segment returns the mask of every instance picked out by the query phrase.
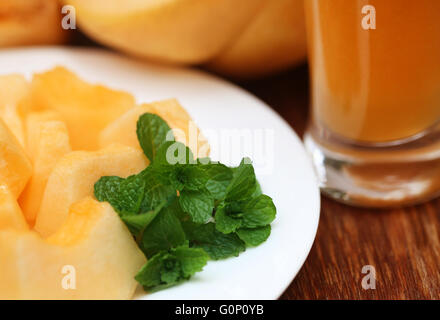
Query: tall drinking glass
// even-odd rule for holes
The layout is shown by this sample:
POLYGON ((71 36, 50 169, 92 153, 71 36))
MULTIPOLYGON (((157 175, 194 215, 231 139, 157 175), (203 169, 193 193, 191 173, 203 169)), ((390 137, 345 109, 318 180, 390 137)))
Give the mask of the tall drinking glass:
POLYGON ((309 128, 305 136, 306 146, 313 159, 323 192, 332 197, 351 204, 376 207, 403 205, 423 201, 440 195, 440 0, 305 0, 308 35, 312 93, 312 114, 309 128))

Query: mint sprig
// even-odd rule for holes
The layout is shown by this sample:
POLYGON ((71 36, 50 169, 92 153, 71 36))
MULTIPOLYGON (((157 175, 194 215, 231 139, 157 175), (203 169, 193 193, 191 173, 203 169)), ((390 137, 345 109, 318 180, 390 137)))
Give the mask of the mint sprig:
POLYGON ((173 248, 168 251, 162 251, 153 256, 141 269, 135 277, 138 282, 144 286, 145 290, 152 292, 166 288, 188 279, 197 272, 201 271, 208 261, 209 257, 203 249, 190 248, 187 243, 173 248))
POLYGON ((151 164, 140 173, 127 178, 113 177, 102 177, 94 184, 95 196, 99 201, 106 201, 110 203, 133 235, 148 261, 136 276, 137 281, 148 291, 155 291, 170 287, 188 279, 197 272, 202 270, 209 259, 216 260, 237 256, 248 247, 254 247, 266 241, 271 231, 270 223, 275 219, 276 209, 271 198, 263 194, 256 178, 253 166, 249 158, 244 158, 238 167, 232 168, 219 163, 211 162, 209 158, 195 159, 190 149, 181 143, 176 141, 167 123, 157 115, 147 113, 140 116, 137 125, 137 134, 140 145, 151 164))

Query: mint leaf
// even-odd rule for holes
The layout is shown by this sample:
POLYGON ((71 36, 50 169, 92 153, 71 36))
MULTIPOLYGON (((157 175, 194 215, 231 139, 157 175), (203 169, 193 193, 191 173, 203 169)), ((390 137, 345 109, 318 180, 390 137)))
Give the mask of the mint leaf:
POLYGON ((272 226, 268 225, 266 226, 252 229, 244 228, 238 229, 237 232, 238 237, 246 243, 246 246, 253 247, 260 245, 261 243, 265 242, 270 235, 271 231, 271 227, 272 226))
POLYGON ((189 164, 182 167, 180 171, 178 176, 179 180, 183 183, 185 189, 194 191, 198 191, 204 189, 209 177, 204 170, 199 165, 189 164))
POLYGON ((179 220, 173 212, 172 207, 166 207, 160 211, 157 216, 148 226, 144 231, 141 243, 141 248, 148 258, 163 250, 168 250, 173 247, 183 244, 185 240, 185 234, 179 220))
POLYGON ((94 186, 94 194, 98 201, 102 202, 106 201, 110 203, 114 208, 119 213, 123 207, 119 205, 119 201, 121 196, 119 192, 121 182, 125 179, 115 176, 104 176, 97 181, 94 186))
POLYGON ((214 223, 201 224, 195 224, 191 222, 184 222, 182 225, 185 231, 188 241, 189 239, 191 247, 201 248, 207 252, 212 260, 216 260, 223 259, 234 256, 237 256, 245 250, 245 244, 235 233, 228 234, 224 234, 216 230, 214 223))
POLYGON ((233 177, 231 182, 227 189, 226 194, 226 201, 235 201, 244 200, 250 198, 255 191, 256 187, 256 179, 254 169, 249 158, 243 158, 243 159, 238 167, 234 169, 233 177))
POLYGON ((146 114, 141 115, 137 123, 137 136, 141 147, 146 155, 150 161, 153 161, 159 148, 167 139, 167 135, 170 134, 173 141, 175 136, 172 136, 171 129, 165 121, 157 115, 149 113, 144 113, 146 114))
POLYGON ((142 177, 142 172, 141 174, 129 176, 120 183, 119 198, 119 205, 123 206, 122 214, 135 214, 139 212, 144 196, 145 185, 145 181, 142 177))
POLYGON ((108 201, 119 214, 138 214, 143 198, 145 186, 144 184, 144 180, 139 178, 136 174, 125 179, 118 177, 102 177, 95 183, 94 188, 95 197, 100 201, 108 201))
POLYGON ((254 192, 251 197, 251 198, 255 198, 261 195, 262 193, 263 195, 262 189, 260 184, 257 179, 256 182, 256 188, 254 192))
POLYGON ((171 255, 168 255, 167 259, 164 259, 163 262, 161 272, 161 282, 168 284, 174 283, 178 281, 182 276, 181 266, 180 262, 171 255))
POLYGON ((209 259, 209 255, 202 249, 198 248, 189 248, 187 244, 176 248, 172 250, 172 253, 177 259, 180 262, 182 274, 185 279, 193 275, 197 272, 202 271, 203 268, 207 263, 209 259))
POLYGON ((200 166, 192 164, 182 165, 176 165, 172 166, 172 170, 168 170, 169 172, 169 180, 173 187, 179 191, 186 189, 195 191, 205 189, 205 186, 208 180, 208 177, 206 173, 200 166))
POLYGON ((188 247, 188 243, 187 243, 167 251, 162 251, 153 256, 141 269, 138 273, 135 278, 147 291, 154 292, 177 284, 188 279, 197 272, 201 271, 208 261, 209 257, 202 249, 188 247))
POLYGON ((167 258, 168 254, 165 250, 164 252, 160 252, 155 255, 149 259, 145 265, 140 269, 135 278, 140 284, 147 288, 155 287, 161 284, 161 272, 163 261, 167 258))
POLYGON ((146 213, 135 215, 125 215, 121 216, 122 221, 125 223, 130 231, 134 236, 139 237, 141 232, 150 224, 157 215, 159 211, 151 211, 146 213))
POLYGON ((180 194, 179 198, 179 202, 182 210, 190 216, 193 222, 198 223, 204 223, 208 221, 212 216, 214 205, 214 201, 212 197, 209 192, 205 190, 201 191, 183 190, 180 194))
POLYGON ((242 223, 241 218, 235 218, 229 215, 228 214, 224 205, 217 210, 217 211, 215 215, 216 227, 217 230, 221 232, 226 234, 234 232, 240 227, 242 223))
POLYGON ((253 228, 265 226, 271 223, 275 219, 276 213, 276 208, 272 200, 269 196, 265 195, 261 195, 246 203, 242 208, 243 215, 242 216, 242 226, 246 228, 253 228))
POLYGON ((171 186, 166 184, 161 178, 157 171, 152 167, 151 166, 144 170, 142 178, 144 181, 144 194, 142 202, 140 206, 141 212, 147 212, 153 210, 164 201, 171 202, 177 195, 176 190, 171 186))
POLYGON ((164 201, 170 201, 177 196, 176 190, 172 187, 163 183, 151 166, 147 168, 138 174, 130 176, 125 179, 118 177, 102 177, 95 185, 95 197, 100 201, 108 201, 120 215, 134 215, 140 213, 145 213, 153 210, 164 201))
POLYGON ((157 206, 154 210, 144 213, 136 215, 122 215, 121 218, 126 225, 130 231, 135 237, 136 241, 139 246, 142 242, 143 236, 146 229, 149 225, 156 217, 163 208, 168 204, 168 200, 164 199, 161 204, 157 206))
POLYGON ((208 164, 201 167, 206 173, 208 177, 208 181, 206 183, 206 188, 212 195, 216 200, 220 200, 225 198, 227 189, 232 180, 233 174, 231 169, 226 166, 222 164, 208 164))

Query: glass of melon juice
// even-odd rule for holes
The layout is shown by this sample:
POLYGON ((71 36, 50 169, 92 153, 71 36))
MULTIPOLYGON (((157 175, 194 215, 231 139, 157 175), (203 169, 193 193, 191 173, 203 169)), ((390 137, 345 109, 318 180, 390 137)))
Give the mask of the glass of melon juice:
POLYGON ((356 205, 374 207, 398 206, 424 201, 440 195, 440 0, 305 0, 308 37, 312 108, 310 124, 305 136, 305 144, 313 159, 323 193, 344 202, 356 205))

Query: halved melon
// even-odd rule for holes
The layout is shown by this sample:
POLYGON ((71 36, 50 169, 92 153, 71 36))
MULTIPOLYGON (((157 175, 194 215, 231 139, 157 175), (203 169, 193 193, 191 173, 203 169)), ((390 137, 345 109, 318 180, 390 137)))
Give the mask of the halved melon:
POLYGON ((91 0, 64 0, 63 2, 74 6, 77 11, 78 21, 81 26, 82 30, 97 41, 137 56, 146 57, 167 62, 199 64, 208 61, 223 51, 234 39, 238 37, 261 8, 264 2, 278 0, 91 0))
POLYGON ((208 67, 221 73, 243 78, 260 76, 276 72, 301 63, 306 60, 307 52, 304 7, 304 0, 268 0, 255 16, 242 33, 231 42, 227 48, 223 51, 208 64, 208 67))
POLYGON ((61 26, 62 16, 60 3, 56 0, 0 0, 0 47, 15 47, 29 45, 54 45, 64 42, 70 33, 61 26))
POLYGON ((140 148, 136 133, 136 124, 140 116, 145 113, 153 113, 158 115, 167 122, 171 129, 173 129, 176 139, 190 147, 194 154, 201 158, 209 155, 209 145, 207 141, 184 108, 179 103, 176 99, 170 99, 141 105, 131 109, 106 127, 101 133, 99 138, 100 146, 104 147, 116 142, 136 148, 140 148))
POLYGON ((73 150, 96 150, 98 146, 98 135, 103 128, 118 117, 131 108, 135 106, 135 101, 133 96, 125 92, 113 90, 100 85, 92 85, 85 82, 79 78, 73 73, 62 67, 57 67, 44 73, 34 75, 31 85, 31 93, 27 99, 21 104, 20 110, 25 113, 30 111, 53 110, 58 111, 68 128, 71 144, 73 150))
POLYGON ((23 230, 27 230, 28 226, 16 199, 12 193, 7 185, 0 185, 0 230, 8 229, 23 230))
POLYGON ((48 178, 58 160, 71 151, 67 127, 64 122, 55 120, 57 116, 53 111, 46 112, 32 113, 28 115, 26 123, 26 148, 33 164, 33 173, 28 183, 19 198, 19 202, 27 221, 32 225, 34 224, 40 205, 48 178))
POLYGON ((2 120, 0 118, 0 182, 7 185, 16 199, 19 196, 29 179, 32 173, 32 165, 24 150, 17 139, 2 120))
POLYGON ((6 75, 0 76, 0 116, 23 147, 24 143, 24 130, 22 120, 19 114, 17 105, 23 100, 30 91, 30 84, 23 76, 16 74, 12 74, 10 75, 6 75))
POLYGON ((45 237, 55 233, 67 218, 69 207, 74 203, 87 196, 92 196, 94 192, 94 183, 103 176, 117 176, 126 177, 130 175, 138 173, 148 165, 148 161, 141 150, 132 148, 127 146, 114 145, 101 150, 93 152, 81 151, 71 152, 58 161, 48 179, 35 224, 35 230, 45 237))
POLYGON ((71 207, 68 218, 59 230, 52 236, 44 241, 37 232, 12 230, 0 231, 0 299, 128 299, 132 297, 137 285, 134 276, 146 260, 127 228, 109 204, 98 202, 90 198, 86 198, 71 207))

